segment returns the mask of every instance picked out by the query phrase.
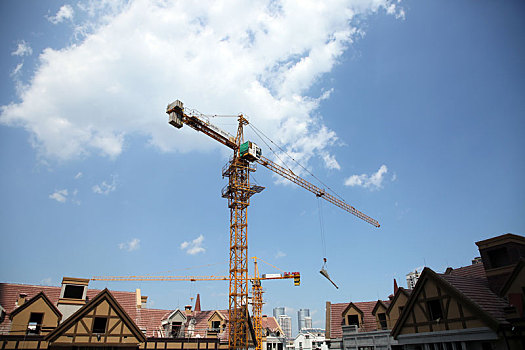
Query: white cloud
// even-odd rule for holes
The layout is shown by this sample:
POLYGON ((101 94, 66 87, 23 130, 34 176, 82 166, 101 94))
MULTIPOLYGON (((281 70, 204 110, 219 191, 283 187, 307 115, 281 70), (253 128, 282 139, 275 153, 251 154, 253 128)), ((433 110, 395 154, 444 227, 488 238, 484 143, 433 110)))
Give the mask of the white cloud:
POLYGON ((49 198, 53 199, 61 203, 65 203, 67 201, 68 191, 67 189, 61 189, 63 190, 58 190, 56 191, 50 195, 49 194, 49 198))
POLYGON ((283 252, 279 250, 278 250, 275 256, 276 259, 285 257, 286 255, 287 254, 283 252))
POLYGON ((187 254, 192 255, 205 252, 205 248, 202 247, 203 241, 204 241, 204 237, 205 236, 201 235, 199 237, 191 241, 185 241, 181 243, 180 248, 181 250, 185 250, 187 254))
POLYGON ((359 175, 353 175, 347 178, 344 183, 347 186, 358 186, 366 188, 370 188, 371 190, 378 189, 382 188, 382 184, 384 179, 385 174, 389 171, 386 165, 381 165, 377 172, 370 175, 363 174, 359 175))
POLYGON ((76 179, 80 179, 83 175, 83 173, 82 172, 78 172, 75 176, 74 178, 76 179))
POLYGON ((137 250, 140 248, 140 239, 136 238, 134 238, 128 242, 119 243, 118 245, 119 249, 128 251, 129 252, 137 250))
POLYGON ((113 175, 111 178, 111 182, 107 182, 104 180, 101 184, 97 184, 92 187, 93 192, 96 193, 106 195, 116 190, 117 186, 116 181, 116 176, 113 175))
MULTIPOLYGON (((322 99, 329 98, 329 91, 317 97, 306 95, 310 88, 338 64, 349 45, 362 34, 362 17, 376 13, 391 13, 400 7, 391 0, 371 0, 287 1, 259 0, 254 2, 222 1, 158 1, 136 0, 128 2, 124 1, 80 2, 78 9, 86 13, 91 22, 74 23, 83 40, 59 50, 47 48, 39 56, 40 63, 32 79, 19 93, 19 101, 0 107, 0 123, 24 128, 32 134, 33 146, 46 158, 73 159, 94 153, 115 158, 122 152, 126 138, 134 134, 147 135, 150 143, 162 151, 189 152, 223 147, 187 127, 177 131, 169 126, 164 111, 166 105, 176 99, 205 113, 222 114, 246 113, 252 123, 296 156, 304 165, 313 157, 320 157, 328 168, 339 169, 339 165, 329 149, 337 139, 335 132, 323 125, 322 117, 317 110, 322 99)), ((63 11, 60 17, 66 20, 68 11, 63 11)))
POLYGON ((47 18, 51 23, 56 24, 63 22, 65 20, 72 20, 74 15, 74 11, 71 5, 66 4, 61 7, 58 11, 55 16, 51 16, 47 17, 47 18))
POLYGON ((19 63, 11 73, 10 76, 13 77, 17 75, 21 70, 23 66, 23 63, 19 63))
POLYGON ((52 278, 50 277, 46 277, 48 278, 45 278, 40 281, 40 285, 47 286, 51 286, 52 284, 52 278))
POLYGON ((21 41, 19 41, 17 45, 17 49, 15 51, 11 52, 11 55, 16 56, 27 56, 32 54, 32 49, 29 45, 28 43, 23 40, 21 41))

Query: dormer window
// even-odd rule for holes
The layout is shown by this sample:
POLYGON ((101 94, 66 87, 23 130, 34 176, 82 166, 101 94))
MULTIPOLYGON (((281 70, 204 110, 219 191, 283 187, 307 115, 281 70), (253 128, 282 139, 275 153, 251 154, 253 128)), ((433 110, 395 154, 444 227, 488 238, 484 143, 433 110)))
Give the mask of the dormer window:
POLYGON ((220 321, 213 321, 212 320, 211 325, 212 330, 214 330, 219 331, 220 329, 220 321))
POLYGON ((64 287, 64 291, 63 298, 78 299, 83 299, 84 290, 85 286, 75 285, 65 285, 64 287))
POLYGON ((379 313, 378 316, 378 318, 380 329, 385 330, 387 329, 387 323, 386 314, 384 313, 379 313))
POLYGON ((79 305, 84 305, 86 302, 89 279, 74 278, 68 277, 64 277, 62 281, 62 287, 60 297, 58 304, 59 305, 59 309, 63 314, 67 318, 70 312, 77 311, 72 309, 68 310, 60 309, 60 304, 79 305))
POLYGON ((348 315, 347 317, 348 325, 354 325, 358 327, 359 327, 359 316, 357 315, 348 315))
POLYGON ((182 328, 182 322, 172 322, 171 325, 171 337, 173 337, 175 338, 180 336, 181 326, 182 328))
POLYGON ((30 316, 27 329, 27 334, 33 334, 37 335, 40 334, 41 328, 42 327, 43 313, 31 313, 30 316))

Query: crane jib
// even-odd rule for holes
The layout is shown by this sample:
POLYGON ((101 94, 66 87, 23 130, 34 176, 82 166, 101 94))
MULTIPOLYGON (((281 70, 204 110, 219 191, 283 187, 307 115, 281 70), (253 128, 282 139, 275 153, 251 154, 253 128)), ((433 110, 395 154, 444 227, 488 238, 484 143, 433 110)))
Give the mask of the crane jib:
POLYGON ((284 177, 320 197, 352 214, 376 227, 380 227, 379 222, 354 208, 354 207, 330 194, 307 181, 296 175, 290 170, 283 167, 262 156, 256 161, 260 164, 272 171, 284 177))

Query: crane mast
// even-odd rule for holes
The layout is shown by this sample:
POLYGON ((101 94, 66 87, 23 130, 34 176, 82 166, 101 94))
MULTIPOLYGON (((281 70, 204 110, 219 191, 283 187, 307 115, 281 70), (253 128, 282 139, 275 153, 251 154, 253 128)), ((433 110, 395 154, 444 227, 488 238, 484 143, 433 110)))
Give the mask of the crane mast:
POLYGON ((184 108, 182 101, 177 100, 168 105, 166 112, 169 116, 169 123, 177 128, 187 125, 198 131, 202 132, 233 150, 233 155, 228 164, 223 170, 222 177, 228 177, 228 185, 222 192, 222 196, 228 199, 228 206, 230 210, 229 287, 229 349, 248 349, 248 332, 247 328, 248 314, 248 262, 247 229, 248 225, 247 212, 251 196, 262 191, 264 187, 250 185, 250 172, 257 170, 252 162, 257 162, 275 173, 280 175, 339 207, 379 228, 379 223, 343 201, 338 199, 279 165, 262 156, 260 148, 252 142, 244 142, 243 129, 249 122, 242 114, 238 116, 238 124, 237 133, 235 137, 217 127, 206 120, 202 114, 184 108))

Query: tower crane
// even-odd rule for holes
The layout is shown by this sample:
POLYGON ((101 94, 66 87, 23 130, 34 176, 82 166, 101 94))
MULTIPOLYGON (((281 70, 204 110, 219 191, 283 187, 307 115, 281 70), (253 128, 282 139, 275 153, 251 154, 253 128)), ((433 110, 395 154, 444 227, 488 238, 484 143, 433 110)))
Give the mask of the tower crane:
POLYGON ((228 177, 228 185, 222 190, 222 196, 228 199, 228 206, 230 210, 229 289, 229 316, 230 320, 229 349, 248 349, 247 325, 248 283, 247 232, 248 221, 247 216, 247 209, 250 203, 251 196, 262 191, 264 187, 250 184, 250 173, 257 170, 253 163, 257 163, 326 200, 376 227, 380 226, 378 221, 359 211, 344 201, 303 179, 288 169, 262 156, 262 151, 256 144, 250 141, 244 141, 243 127, 249 123, 243 114, 238 115, 238 124, 236 136, 231 135, 212 124, 198 111, 185 108, 180 99, 168 105, 166 112, 169 116, 169 123, 179 129, 186 125, 205 134, 233 150, 233 155, 229 162, 222 172, 223 177, 228 177))
MULTIPOLYGON (((256 350, 262 350, 262 312, 263 300, 262 296, 263 292, 261 282, 263 280, 294 279, 294 286, 300 286, 300 272, 284 272, 281 274, 266 274, 260 275, 257 263, 257 259, 262 261, 273 267, 278 268, 257 257, 253 257, 254 261, 254 276, 248 277, 252 284, 252 307, 254 331, 256 339, 256 350)), ((93 281, 193 281, 224 281, 229 280, 229 276, 210 275, 208 276, 174 276, 132 275, 130 276, 95 276, 90 279, 93 281)))

